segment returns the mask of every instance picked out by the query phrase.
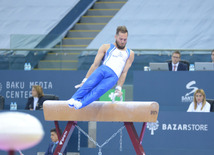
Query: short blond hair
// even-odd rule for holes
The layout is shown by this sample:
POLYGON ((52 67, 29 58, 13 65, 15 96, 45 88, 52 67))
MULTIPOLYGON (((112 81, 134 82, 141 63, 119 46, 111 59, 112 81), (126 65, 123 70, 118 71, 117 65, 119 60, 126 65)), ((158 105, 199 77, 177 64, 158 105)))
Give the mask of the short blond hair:
POLYGON ((119 32, 124 33, 128 33, 128 31, 126 27, 127 26, 118 26, 116 32, 117 36, 119 33, 119 32))

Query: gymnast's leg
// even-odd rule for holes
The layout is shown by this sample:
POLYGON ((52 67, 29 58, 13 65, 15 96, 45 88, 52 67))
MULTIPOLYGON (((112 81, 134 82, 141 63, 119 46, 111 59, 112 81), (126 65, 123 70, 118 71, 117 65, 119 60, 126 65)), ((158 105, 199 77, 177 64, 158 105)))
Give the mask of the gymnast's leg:
POLYGON ((95 70, 88 79, 83 85, 82 87, 77 90, 75 94, 74 94, 70 100, 68 100, 69 104, 67 105, 72 108, 75 102, 78 101, 79 101, 93 89, 93 88, 97 86, 104 77, 105 73, 104 74, 105 70, 104 68, 106 67, 101 66, 95 70))
POLYGON ((86 95, 84 96, 80 102, 82 103, 82 106, 79 108, 82 108, 86 106, 96 100, 100 97, 115 85, 118 79, 118 78, 115 74, 115 76, 108 77, 103 79, 99 84, 86 95))
POLYGON ((97 86, 104 77, 104 74, 102 68, 103 67, 99 67, 99 68, 95 70, 83 85, 84 86, 80 87, 72 97, 74 100, 78 100, 78 101, 80 100, 86 95, 95 87, 97 86))

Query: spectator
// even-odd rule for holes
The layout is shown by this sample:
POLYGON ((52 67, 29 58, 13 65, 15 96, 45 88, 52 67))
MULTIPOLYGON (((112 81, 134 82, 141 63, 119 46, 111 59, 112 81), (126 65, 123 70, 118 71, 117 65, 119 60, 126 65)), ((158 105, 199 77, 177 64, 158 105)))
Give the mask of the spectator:
POLYGON ((211 53, 211 57, 213 64, 214 62, 214 49, 211 53))
POLYGON ((25 108, 27 110, 39 110, 43 108, 43 103, 45 100, 43 96, 44 96, 43 91, 41 86, 35 85, 32 87, 32 97, 30 97, 29 96, 28 101, 25 108))
POLYGON ((188 112, 210 112, 210 104, 206 101, 206 97, 205 93, 203 89, 199 89, 195 91, 194 96, 194 100, 190 105, 187 111, 188 112))
MULTIPOLYGON (((48 149, 45 154, 46 155, 53 155, 54 152, 57 146, 57 145, 59 142, 58 136, 55 128, 51 129, 50 132, 51 136, 50 137, 52 142, 50 143, 48 149)), ((63 154, 65 155, 66 153, 66 148, 63 154)), ((61 135, 61 131, 60 129, 60 133, 61 135)))
POLYGON ((169 69, 169 71, 188 71, 188 66, 185 64, 181 62, 179 62, 180 60, 181 55, 179 51, 175 51, 174 53, 173 51, 172 58, 171 56, 172 61, 168 63, 169 69))

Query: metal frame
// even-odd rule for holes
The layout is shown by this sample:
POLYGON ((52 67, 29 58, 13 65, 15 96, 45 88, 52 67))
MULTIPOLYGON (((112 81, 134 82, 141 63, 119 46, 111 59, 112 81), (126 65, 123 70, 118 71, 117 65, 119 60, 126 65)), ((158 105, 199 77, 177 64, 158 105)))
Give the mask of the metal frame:
MULTIPOLYGON (((126 128, 133 145, 134 148, 137 155, 145 155, 145 152, 142 145, 142 142, 144 135, 146 127, 146 122, 143 123, 142 129, 140 135, 140 137, 139 138, 134 125, 133 122, 124 122, 124 124, 126 128)), ((76 121, 68 121, 68 122, 64 131, 61 137, 60 135, 60 131, 58 121, 54 121, 58 137, 60 137, 60 140, 57 146, 53 155, 58 155, 58 153, 63 153, 73 132, 77 123, 76 121)))
POLYGON ((148 123, 144 122, 143 124, 140 136, 139 138, 134 125, 133 122, 124 122, 124 124, 126 128, 130 138, 134 147, 135 151, 137 155, 145 155, 145 152, 142 145, 142 141, 144 136, 146 125, 148 123))
POLYGON ((15 155, 15 151, 14 150, 10 150, 9 152, 8 150, 8 155, 15 155))
MULTIPOLYGON (((75 125, 78 123, 75 121, 68 121, 68 122, 64 131, 61 137, 59 136, 60 138, 60 139, 59 143, 58 143, 53 155, 58 155, 58 153, 63 153, 65 149, 72 134, 75 128, 75 125)), ((55 121, 54 120, 56 129, 58 136, 60 132, 59 125, 58 126, 58 121, 55 121)))

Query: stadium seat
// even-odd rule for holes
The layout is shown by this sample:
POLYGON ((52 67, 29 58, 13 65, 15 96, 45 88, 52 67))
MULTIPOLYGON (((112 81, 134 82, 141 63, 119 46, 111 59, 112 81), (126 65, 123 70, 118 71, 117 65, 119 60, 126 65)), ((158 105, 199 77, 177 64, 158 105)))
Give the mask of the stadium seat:
POLYGON ((45 101, 46 100, 59 100, 59 97, 55 95, 51 94, 44 94, 45 101))
POLYGON ((0 110, 3 110, 4 108, 5 100, 3 96, 0 96, 0 110))
POLYGON ((210 112, 214 112, 214 99, 206 99, 206 101, 210 103, 211 107, 210 108, 210 112))

